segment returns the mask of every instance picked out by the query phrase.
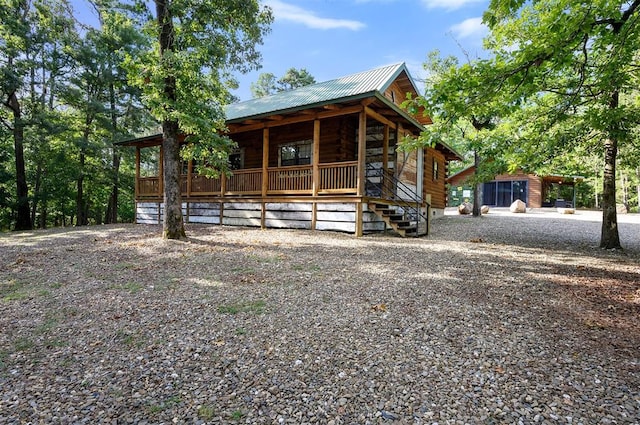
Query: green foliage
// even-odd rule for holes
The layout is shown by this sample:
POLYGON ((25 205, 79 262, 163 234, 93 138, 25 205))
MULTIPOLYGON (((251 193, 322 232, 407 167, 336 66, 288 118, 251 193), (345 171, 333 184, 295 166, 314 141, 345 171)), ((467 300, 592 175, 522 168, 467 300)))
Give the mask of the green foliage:
MULTIPOLYGON (((234 146, 228 139, 220 136, 217 131, 225 128, 224 106, 232 100, 229 90, 237 87, 237 83, 232 77, 231 71, 245 72, 257 68, 260 56, 256 49, 272 20, 270 9, 261 7, 257 0, 208 0, 204 1, 186 0, 177 0, 167 3, 173 28, 173 49, 161 53, 158 42, 141 54, 128 54, 125 61, 130 82, 141 90, 143 101, 157 121, 177 121, 180 131, 187 135, 187 146, 182 154, 185 159, 197 159, 202 163, 201 170, 210 175, 228 170, 228 154, 234 146), (168 78, 175 80, 175 100, 167 90, 168 78)), ((144 26, 145 33, 153 39, 158 40, 160 28, 155 19, 148 19, 144 26)), ((150 17, 154 14, 145 8, 146 15, 150 17)))
MULTIPOLYGON (((24 130, 24 149, 26 177, 31 207, 31 220, 36 227, 79 224, 78 211, 82 211, 86 223, 100 223, 104 221, 113 186, 119 189, 119 219, 127 222, 133 219, 133 194, 134 158, 132 152, 113 148, 113 142, 132 137, 148 130, 154 124, 139 101, 140 91, 127 83, 125 72, 121 64, 126 54, 134 55, 149 45, 146 37, 138 31, 132 20, 124 15, 116 2, 104 1, 95 3, 102 23, 99 28, 84 27, 79 29, 67 0, 37 0, 33 2, 2 1, 0 9, 0 38, 8 43, 0 43, 0 85, 3 99, 12 91, 20 101, 24 130), (82 197, 78 196, 78 183, 82 179, 82 197)), ((15 182, 16 170, 11 129, 13 125, 10 108, 2 108, 0 112, 0 148, 0 230, 12 227, 17 202, 15 182)))
POLYGON ((251 90, 253 98, 258 98, 263 97, 280 92, 294 89, 316 83, 315 79, 305 68, 297 69, 292 67, 288 69, 280 79, 276 80, 276 76, 271 73, 261 73, 258 78, 257 82, 251 84, 251 90))

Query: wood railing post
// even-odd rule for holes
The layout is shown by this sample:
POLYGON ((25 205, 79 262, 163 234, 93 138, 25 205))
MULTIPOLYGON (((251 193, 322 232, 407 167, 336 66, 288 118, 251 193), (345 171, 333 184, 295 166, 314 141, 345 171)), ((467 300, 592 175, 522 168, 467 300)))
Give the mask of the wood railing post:
POLYGON ((263 131, 263 139, 262 172, 262 183, 261 192, 263 198, 267 196, 268 190, 268 174, 269 152, 269 129, 265 128, 263 131))
POLYGON ((134 188, 135 192, 135 199, 138 200, 140 192, 140 180, 141 176, 140 169, 140 162, 141 158, 140 151, 140 147, 136 145, 136 167, 135 171, 136 175, 136 183, 134 188))
POLYGON ((266 198, 268 193, 269 185, 268 167, 269 163, 269 128, 264 128, 263 131, 262 174, 261 197, 262 195, 261 210, 261 228, 264 229, 266 228, 266 198))
POLYGON ((313 182, 312 183, 312 195, 314 199, 312 203, 312 216, 311 229, 316 230, 317 214, 317 205, 316 198, 320 189, 320 170, 319 166, 320 156, 320 120, 314 120, 313 141, 313 153, 312 158, 313 162, 312 175, 313 182))
POLYGON ((159 165, 159 185, 158 183, 159 191, 159 195, 163 195, 164 191, 164 168, 163 170, 164 154, 163 148, 164 147, 160 146, 159 165))
POLYGON ((187 188, 186 192, 187 197, 190 197, 192 189, 192 180, 193 176, 192 169, 192 162, 191 158, 188 162, 187 167, 187 188))
POLYGON ((356 205, 356 214, 355 233, 356 237, 361 237, 363 234, 363 198, 365 194, 366 181, 366 135, 367 119, 366 114, 363 108, 359 115, 358 140, 358 168, 357 191, 357 196, 361 198, 356 205))

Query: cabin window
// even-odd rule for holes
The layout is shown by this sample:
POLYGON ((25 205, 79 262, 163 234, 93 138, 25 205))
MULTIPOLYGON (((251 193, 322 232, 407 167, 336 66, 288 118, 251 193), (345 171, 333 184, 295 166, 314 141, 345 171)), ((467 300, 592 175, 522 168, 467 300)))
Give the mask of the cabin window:
POLYGON ((311 164, 312 160, 313 147, 313 143, 311 139, 292 143, 279 145, 278 149, 279 151, 279 166, 283 166, 304 165, 311 164))
POLYGON ((233 152, 229 154, 229 159, 230 169, 233 170, 238 170, 244 168, 244 148, 238 148, 240 149, 235 149, 233 152))
POLYGON ((433 181, 437 181, 439 177, 439 164, 436 158, 433 158, 433 181))

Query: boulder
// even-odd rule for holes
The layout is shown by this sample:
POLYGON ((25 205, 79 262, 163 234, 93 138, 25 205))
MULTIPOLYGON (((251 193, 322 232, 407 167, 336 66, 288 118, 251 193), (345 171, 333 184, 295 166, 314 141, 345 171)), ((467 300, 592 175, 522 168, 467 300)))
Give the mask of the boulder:
POLYGON ((481 208, 481 214, 488 214, 489 212, 489 207, 486 205, 482 205, 481 208))
POLYGON ((510 208, 510 212, 515 213, 526 213, 526 204, 521 200, 516 200, 511 204, 510 208))
POLYGON ((458 206, 458 213, 462 215, 467 215, 472 213, 473 209, 472 204, 468 203, 469 202, 464 202, 458 206))
POLYGON ((616 210, 617 214, 627 214, 628 212, 627 206, 624 204, 616 204, 616 210))
POLYGON ((573 214, 575 213, 575 209, 571 208, 557 208, 558 213, 563 214, 573 214))

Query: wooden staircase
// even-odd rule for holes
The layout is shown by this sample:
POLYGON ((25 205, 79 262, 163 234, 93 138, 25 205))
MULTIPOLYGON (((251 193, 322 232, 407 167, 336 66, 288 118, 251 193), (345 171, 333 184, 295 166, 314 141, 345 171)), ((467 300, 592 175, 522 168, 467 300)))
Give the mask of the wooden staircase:
POLYGON ((398 211, 397 207, 373 202, 368 204, 369 210, 373 212, 398 234, 403 237, 414 236, 418 236, 418 223, 412 223, 405 218, 404 214, 398 211))

